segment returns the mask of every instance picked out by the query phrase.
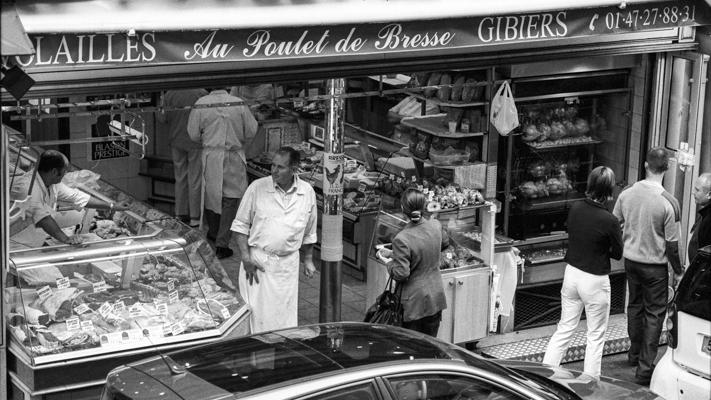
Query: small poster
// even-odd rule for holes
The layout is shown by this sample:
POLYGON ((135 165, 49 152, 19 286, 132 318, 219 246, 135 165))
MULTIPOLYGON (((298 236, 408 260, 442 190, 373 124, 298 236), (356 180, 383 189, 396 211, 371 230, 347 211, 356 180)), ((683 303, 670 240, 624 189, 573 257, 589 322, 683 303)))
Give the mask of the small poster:
POLYGON ((343 195, 343 178, 344 162, 345 158, 343 153, 325 153, 323 160, 324 177, 323 178, 323 195, 343 195))

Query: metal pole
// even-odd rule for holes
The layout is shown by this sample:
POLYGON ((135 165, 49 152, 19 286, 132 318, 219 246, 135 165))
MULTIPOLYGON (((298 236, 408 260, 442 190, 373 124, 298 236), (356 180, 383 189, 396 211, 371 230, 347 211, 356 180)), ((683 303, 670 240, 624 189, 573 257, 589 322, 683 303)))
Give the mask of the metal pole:
MULTIPOLYGON (((7 311, 4 305, 6 300, 4 294, 7 266, 9 262, 9 232, 10 228, 9 217, 9 208, 10 202, 9 198, 8 153, 8 134, 3 126, 0 132, 0 372, 0 399, 7 399, 7 387, 8 383, 7 364, 6 353, 7 355, 6 328, 5 324, 7 311)), ((17 159, 17 164, 21 161, 17 159)))
POLYGON ((343 248, 342 238, 343 226, 342 206, 344 161, 343 149, 345 100, 341 96, 345 91, 345 79, 329 79, 327 85, 327 94, 331 96, 328 101, 326 128, 326 136, 324 140, 324 169, 323 188, 324 200, 321 229, 321 271, 319 313, 319 322, 341 321, 341 288, 343 248))

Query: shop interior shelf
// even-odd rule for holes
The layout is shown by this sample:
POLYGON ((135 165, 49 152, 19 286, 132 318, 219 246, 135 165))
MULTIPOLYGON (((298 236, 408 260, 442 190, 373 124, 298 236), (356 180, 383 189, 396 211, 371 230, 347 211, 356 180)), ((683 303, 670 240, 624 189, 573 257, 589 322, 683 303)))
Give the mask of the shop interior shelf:
MULTIPOLYGON (((470 102, 454 101, 443 101, 436 97, 425 97, 424 95, 410 91, 409 94, 421 100, 430 102, 439 106, 459 108, 472 107, 483 106, 489 103, 485 101, 470 102)), ((485 87, 486 83, 482 84, 478 84, 485 87)))
POLYGON ((533 211, 565 206, 566 206, 574 202, 584 200, 585 197, 581 194, 577 192, 568 192, 567 194, 550 196, 542 198, 530 199, 515 202, 514 204, 516 208, 522 211, 533 211))
POLYGON ((577 141, 567 141, 563 138, 562 141, 547 141, 531 143, 527 142, 525 144, 530 148, 534 150, 541 150, 556 149, 565 148, 573 146, 577 146, 599 144, 604 142, 602 141, 588 136, 586 137, 582 137, 577 141))
POLYGON ((452 165, 440 165, 434 164, 431 160, 418 157, 414 156, 406 147, 400 150, 399 154, 410 157, 414 160, 422 162, 435 168, 448 169, 453 169, 465 166, 475 165, 482 164, 482 162, 466 162, 458 164, 452 165))
POLYGON ((447 118, 446 114, 436 114, 419 117, 406 117, 402 119, 401 123, 406 126, 414 128, 423 132, 444 138, 463 138, 483 136, 485 132, 460 132, 450 133, 448 128, 445 124, 447 118))
POLYGON ((573 92, 561 93, 557 93, 544 95, 523 97, 515 97, 515 100, 517 103, 522 102, 529 102, 546 100, 559 99, 580 97, 589 96, 597 96, 609 94, 622 93, 627 93, 631 90, 628 88, 622 88, 620 89, 611 89, 588 91, 573 92))

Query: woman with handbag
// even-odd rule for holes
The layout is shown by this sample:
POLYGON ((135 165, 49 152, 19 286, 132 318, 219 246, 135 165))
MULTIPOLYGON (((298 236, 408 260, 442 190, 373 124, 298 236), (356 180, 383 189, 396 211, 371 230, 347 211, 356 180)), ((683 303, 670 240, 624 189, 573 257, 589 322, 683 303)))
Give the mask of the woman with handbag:
POLYGON ((561 318, 556 331, 551 338, 543 360, 544 364, 558 366, 565 354, 584 308, 587 321, 587 340, 584 364, 584 373, 594 378, 599 378, 601 371, 601 360, 609 318, 611 291, 609 276, 611 269, 610 258, 621 259, 623 244, 620 225, 616 217, 606 208, 605 203, 611 199, 615 182, 615 174, 610 168, 601 166, 593 169, 588 178, 585 200, 574 204, 569 211, 567 222, 568 230, 568 248, 564 260, 567 264, 561 291, 561 318))
POLYGON ((423 215, 427 202, 424 192, 411 188, 404 191, 401 197, 402 210, 410 222, 393 238, 391 260, 387 265, 388 272, 398 284, 396 292, 400 291, 403 311, 403 327, 436 337, 441 319, 441 311, 447 307, 439 266, 441 250, 448 245, 448 238, 443 232, 439 221, 433 218, 427 220, 423 215))

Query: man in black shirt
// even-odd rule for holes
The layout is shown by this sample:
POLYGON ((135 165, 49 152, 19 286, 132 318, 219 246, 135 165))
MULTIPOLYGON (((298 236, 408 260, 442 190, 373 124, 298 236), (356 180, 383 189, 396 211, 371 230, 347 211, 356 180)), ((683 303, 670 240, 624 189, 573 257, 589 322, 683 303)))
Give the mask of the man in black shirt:
POLYGON ((691 262, 695 256, 698 249, 711 244, 711 173, 702 173, 696 180, 694 186, 694 194, 695 201, 699 209, 698 211, 699 215, 692 229, 692 235, 688 247, 688 254, 689 262, 691 262))

